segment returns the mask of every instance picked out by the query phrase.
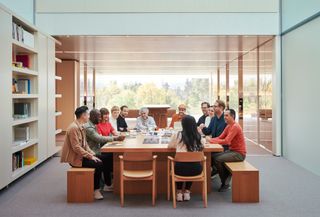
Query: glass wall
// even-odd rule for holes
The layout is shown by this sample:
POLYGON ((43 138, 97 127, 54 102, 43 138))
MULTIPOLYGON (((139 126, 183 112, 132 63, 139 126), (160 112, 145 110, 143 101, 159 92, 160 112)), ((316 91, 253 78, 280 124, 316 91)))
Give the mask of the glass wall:
POLYGON ((129 75, 123 75, 119 74, 115 75, 109 75, 96 73, 96 90, 97 108, 105 107, 110 108, 115 105, 121 106, 122 105, 126 105, 133 109, 137 109, 145 105, 154 104, 167 104, 176 109, 179 104, 182 103, 186 104, 188 109, 188 113, 193 114, 196 118, 201 115, 200 103, 203 101, 210 101, 210 74, 204 75, 178 75, 172 74, 164 76, 162 75, 145 75, 141 74, 129 75))
POLYGON ((257 69, 257 50, 254 50, 243 56, 243 128, 247 141, 248 145, 258 144, 258 119, 257 115, 258 103, 258 97, 257 92, 258 94, 257 69))
POLYGON ((259 132, 259 140, 260 140, 259 144, 263 145, 266 148, 271 151, 272 149, 272 77, 273 63, 272 58, 273 54, 270 51, 273 46, 273 41, 270 41, 259 48, 260 55, 259 56, 259 69, 260 67, 259 74, 259 127, 260 131, 259 132))

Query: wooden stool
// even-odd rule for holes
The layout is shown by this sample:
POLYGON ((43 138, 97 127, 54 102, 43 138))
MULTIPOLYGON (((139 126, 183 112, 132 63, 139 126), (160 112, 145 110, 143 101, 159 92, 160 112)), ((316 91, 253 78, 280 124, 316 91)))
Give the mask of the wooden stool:
POLYGON ((89 168, 70 168, 67 172, 67 201, 70 203, 82 203, 93 202, 94 200, 94 173, 95 169, 89 168))
POLYGON ((225 164, 226 166, 232 174, 232 202, 251 202, 256 203, 254 202, 259 202, 259 170, 246 161, 242 161, 244 162, 226 162, 225 164))

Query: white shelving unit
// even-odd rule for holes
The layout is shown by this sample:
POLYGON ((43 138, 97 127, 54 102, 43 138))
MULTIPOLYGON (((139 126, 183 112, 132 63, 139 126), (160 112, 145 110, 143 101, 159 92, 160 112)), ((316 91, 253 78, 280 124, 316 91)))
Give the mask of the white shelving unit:
POLYGON ((0 135, 2 135, 0 149, 0 190, 35 167, 54 154, 54 153, 47 150, 56 150, 55 143, 56 128, 51 128, 52 122, 47 121, 51 118, 54 120, 57 116, 55 109, 50 103, 51 99, 55 104, 55 90, 51 92, 50 86, 55 86, 56 79, 55 74, 55 38, 40 31, 34 26, 21 18, 5 7, 0 4, 0 48, 1 52, 0 67, 0 84, 2 91, 0 91, 0 97, 3 103, 0 115, 0 135), (12 31, 18 29, 14 24, 22 28, 19 36, 12 31), (28 40, 21 38, 21 32, 24 34, 30 34, 28 40), (23 91, 22 81, 29 87, 23 91), (17 117, 26 117, 22 118, 17 119, 17 117))

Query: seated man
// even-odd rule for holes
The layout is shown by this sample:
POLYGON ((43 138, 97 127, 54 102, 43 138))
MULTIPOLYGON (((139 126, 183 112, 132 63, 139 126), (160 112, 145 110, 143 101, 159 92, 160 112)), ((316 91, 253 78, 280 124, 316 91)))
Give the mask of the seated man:
MULTIPOLYGON (((224 130, 227 125, 225 121, 224 116, 225 103, 221 100, 216 100, 216 101, 213 106, 214 112, 214 117, 212 118, 208 127, 205 126, 205 124, 200 124, 199 128, 202 130, 203 134, 207 135, 211 135, 212 138, 220 136, 224 130)), ((227 150, 228 148, 228 146, 224 146, 224 149, 227 150)))
POLYGON ((113 170, 113 157, 112 153, 101 153, 100 150, 101 146, 110 141, 120 141, 124 140, 124 136, 103 136, 98 133, 97 128, 97 123, 98 125, 101 118, 101 114, 100 111, 96 109, 92 109, 90 112, 90 117, 89 122, 84 125, 86 136, 87 142, 89 146, 102 161, 103 163, 103 172, 105 184, 103 191, 112 191, 113 189, 112 183, 111 174, 113 170))
POLYGON ((233 109, 225 110, 224 116, 227 126, 223 132, 219 137, 211 138, 207 136, 206 138, 210 143, 221 144, 226 144, 229 146, 229 150, 215 155, 214 162, 215 165, 218 170, 219 175, 222 183, 219 191, 222 192, 227 191, 230 187, 231 174, 225 166, 223 162, 236 162, 243 161, 246 157, 246 146, 243 132, 241 126, 235 122, 236 113, 233 109))
POLYGON ((148 116, 149 112, 149 109, 147 108, 141 108, 139 112, 139 116, 140 115, 137 119, 137 121, 136 126, 137 130, 144 131, 152 131, 156 129, 157 127, 154 118, 150 116, 148 116))
POLYGON ((182 119, 186 114, 186 105, 182 104, 181 103, 178 107, 178 113, 173 115, 172 118, 171 122, 169 126, 170 128, 174 128, 174 126, 176 122, 180 122, 180 124, 182 119))
POLYGON ((76 120, 72 123, 70 125, 67 130, 61 154, 61 162, 69 163, 73 167, 86 167, 95 169, 94 176, 94 199, 104 199, 100 191, 100 181, 101 175, 104 170, 104 166, 101 159, 100 160, 101 155, 96 155, 90 148, 86 140, 86 134, 84 128, 84 124, 88 122, 89 117, 88 106, 82 106, 77 108, 75 112, 76 120))
POLYGON ((203 115, 198 119, 197 126, 200 126, 201 124, 205 124, 206 116, 207 118, 209 114, 209 110, 208 112, 210 105, 208 102, 202 102, 201 105, 201 109, 203 113, 203 115))
POLYGON ((118 118, 117 119, 117 123, 118 131, 121 132, 127 132, 128 130, 128 126, 125 119, 128 115, 129 111, 128 106, 124 105, 120 107, 120 114, 118 118))

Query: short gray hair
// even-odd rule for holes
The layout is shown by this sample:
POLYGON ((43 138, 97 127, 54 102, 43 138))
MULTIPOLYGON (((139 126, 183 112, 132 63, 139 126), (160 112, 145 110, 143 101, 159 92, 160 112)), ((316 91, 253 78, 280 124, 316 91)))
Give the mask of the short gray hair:
POLYGON ((142 112, 149 113, 149 109, 145 107, 142 107, 139 111, 140 116, 142 112))

